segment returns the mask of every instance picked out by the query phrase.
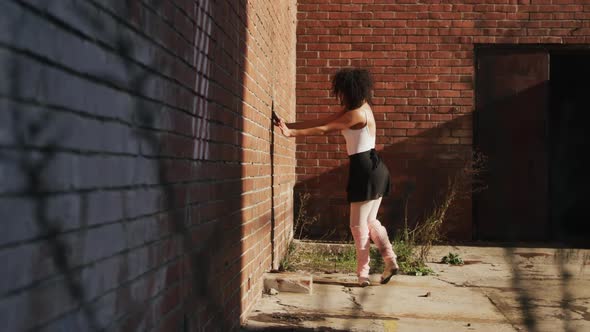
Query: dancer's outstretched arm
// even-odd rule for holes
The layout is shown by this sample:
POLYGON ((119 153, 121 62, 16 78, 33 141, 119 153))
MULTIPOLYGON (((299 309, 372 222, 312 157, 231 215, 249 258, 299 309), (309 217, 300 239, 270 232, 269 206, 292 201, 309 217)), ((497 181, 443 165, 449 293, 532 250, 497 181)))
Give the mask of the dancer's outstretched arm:
POLYGON ((335 120, 344 114, 346 110, 342 110, 328 116, 318 119, 313 119, 304 121, 289 123, 285 123, 289 129, 304 129, 311 128, 324 125, 331 122, 335 120))
POLYGON ((278 125, 284 136, 289 137, 313 135, 323 135, 332 131, 341 130, 350 128, 360 123, 364 123, 365 120, 358 109, 351 111, 346 111, 340 114, 340 116, 325 124, 303 129, 290 128, 283 120, 279 120, 278 125))

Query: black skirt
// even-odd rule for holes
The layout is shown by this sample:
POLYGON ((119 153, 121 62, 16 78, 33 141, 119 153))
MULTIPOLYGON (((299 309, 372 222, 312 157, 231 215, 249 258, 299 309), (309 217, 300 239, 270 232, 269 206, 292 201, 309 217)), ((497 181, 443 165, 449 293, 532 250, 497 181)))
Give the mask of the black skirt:
POLYGON ((349 156, 350 163, 349 168, 349 175, 347 189, 347 200, 350 202, 358 202, 372 200, 388 195, 390 190, 391 184, 389 170, 380 158, 375 150, 372 149, 368 151, 355 154, 349 156))

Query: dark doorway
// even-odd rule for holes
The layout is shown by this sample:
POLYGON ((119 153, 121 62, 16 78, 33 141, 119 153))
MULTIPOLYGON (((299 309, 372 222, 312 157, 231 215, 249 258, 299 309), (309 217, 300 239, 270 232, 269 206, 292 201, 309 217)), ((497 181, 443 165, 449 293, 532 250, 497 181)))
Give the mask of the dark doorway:
POLYGON ((588 127, 588 113, 590 109, 588 101, 590 96, 590 51, 563 51, 551 53, 550 70, 551 104, 549 116, 549 133, 550 141, 549 145, 550 167, 549 179, 550 187, 550 216, 551 232, 556 240, 565 240, 578 243, 590 243, 590 223, 588 219, 588 213, 590 206, 590 196, 588 192, 590 161, 587 155, 590 150, 590 131, 588 127))
POLYGON ((482 176, 488 188, 474 196, 474 227, 477 240, 516 241, 546 240, 549 232, 547 203, 548 195, 546 132, 545 127, 548 102, 549 56, 546 51, 526 50, 506 50, 485 49, 477 51, 476 92, 476 110, 474 128, 475 147, 488 157, 488 171, 482 176))
POLYGON ((584 208, 590 204, 585 188, 589 178, 590 163, 585 155, 590 145, 590 131, 585 128, 587 114, 590 110, 587 100, 590 95, 590 51, 541 47, 528 49, 483 47, 476 50, 476 110, 474 120, 474 146, 488 157, 488 171, 482 176, 489 189, 474 195, 474 238, 481 240, 508 241, 566 241, 584 245, 590 235, 590 228, 584 208))

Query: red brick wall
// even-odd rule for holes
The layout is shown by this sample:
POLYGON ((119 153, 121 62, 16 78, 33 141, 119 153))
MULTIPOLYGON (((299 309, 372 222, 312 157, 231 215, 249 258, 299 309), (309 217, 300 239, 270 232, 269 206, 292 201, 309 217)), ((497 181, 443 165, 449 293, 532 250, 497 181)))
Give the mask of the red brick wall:
POLYGON ((295 143, 272 133, 271 108, 285 118, 295 116, 295 55, 296 5, 295 0, 265 1, 202 0, 21 1, 9 0, 0 2, 0 75, 0 239, 0 323, 9 331, 237 331, 241 319, 261 295, 263 273, 276 268, 292 235, 292 188, 295 181, 295 143))
POLYGON ((281 0, 279 1, 250 1, 247 6, 246 42, 243 85, 243 98, 241 105, 243 114, 242 151, 242 271, 241 276, 242 312, 246 313, 262 293, 262 274, 273 268, 277 269, 292 237, 293 209, 293 186, 295 182, 295 142, 284 137, 271 125, 270 117, 272 109, 282 117, 295 117, 296 0, 281 0))
MULTIPOLYGON (((329 92, 331 74, 342 66, 361 66, 370 70, 375 80, 373 106, 378 128, 377 148, 384 156, 397 186, 392 196, 383 202, 382 219, 392 230, 403 223, 403 193, 408 183, 413 183, 416 188, 409 201, 409 221, 418 220, 431 209, 433 200, 439 199, 448 179, 472 152, 472 113, 474 106, 474 50, 476 44, 590 44, 590 3, 580 0, 539 0, 453 1, 452 5, 439 1, 337 0, 300 0, 298 8, 297 79, 297 120, 305 120, 324 116, 338 107, 329 92)), ((297 163, 298 184, 295 192, 313 192, 315 201, 309 213, 320 215, 321 221, 313 236, 322 236, 335 225, 340 235, 346 237, 348 216, 343 188, 347 173, 347 160, 343 138, 337 133, 323 137, 299 138, 297 148, 297 163)), ((471 239, 471 203, 467 200, 458 205, 447 227, 453 239, 471 239)))

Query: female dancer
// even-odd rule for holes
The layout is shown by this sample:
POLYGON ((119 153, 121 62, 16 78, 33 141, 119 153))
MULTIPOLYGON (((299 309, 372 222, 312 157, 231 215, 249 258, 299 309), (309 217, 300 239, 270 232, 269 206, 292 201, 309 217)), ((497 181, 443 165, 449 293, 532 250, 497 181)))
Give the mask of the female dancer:
POLYGON ((350 203, 350 226, 355 244, 357 256, 357 273, 359 285, 363 287, 370 285, 369 276, 369 259, 370 239, 376 244, 385 262, 385 268, 380 280, 382 284, 387 283, 397 272, 399 267, 385 228, 377 219, 378 210, 383 196, 388 195, 390 188, 390 176, 387 168, 375 151, 376 129, 376 124, 370 105, 370 98, 372 86, 372 80, 368 71, 363 69, 346 69, 339 70, 334 76, 332 82, 332 92, 339 100, 343 109, 327 118, 294 123, 285 123, 281 118, 274 122, 281 130, 284 136, 291 137, 309 135, 323 135, 332 131, 340 130, 345 139, 350 162, 347 192, 347 198, 350 203))

